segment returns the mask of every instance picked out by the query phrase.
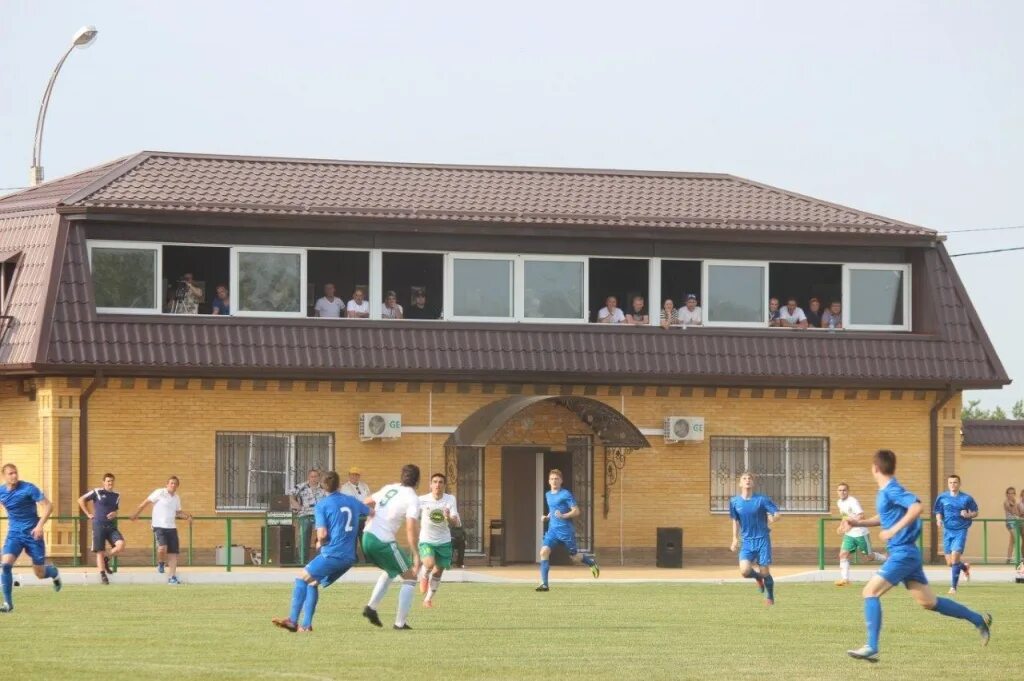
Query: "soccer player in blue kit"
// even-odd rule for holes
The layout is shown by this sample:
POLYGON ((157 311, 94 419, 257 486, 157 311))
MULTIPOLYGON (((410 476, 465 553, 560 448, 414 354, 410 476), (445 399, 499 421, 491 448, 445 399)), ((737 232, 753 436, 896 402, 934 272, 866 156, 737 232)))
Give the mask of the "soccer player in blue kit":
POLYGON ((319 597, 318 586, 327 587, 342 577, 356 561, 356 545, 359 517, 370 515, 370 507, 361 500, 339 493, 340 477, 336 472, 330 471, 323 478, 321 486, 328 495, 316 503, 315 509, 316 543, 320 553, 304 567, 300 577, 295 579, 290 614, 288 618, 272 618, 274 625, 292 632, 311 632, 313 618, 319 597))
POLYGON ((947 478, 948 492, 944 492, 937 497, 933 511, 937 524, 943 531, 943 551, 946 561, 952 572, 950 594, 956 595, 961 572, 965 578, 970 579, 970 564, 961 560, 965 548, 968 530, 979 511, 978 505, 972 496, 961 491, 961 481, 959 476, 954 474, 947 478))
POLYGON ((549 592, 548 578, 550 566, 549 560, 551 551, 556 545, 561 544, 567 548, 572 558, 590 567, 591 572, 596 579, 601 573, 594 556, 580 552, 577 549, 574 524, 571 520, 581 513, 571 492, 562 487, 563 481, 562 472, 558 469, 551 469, 548 479, 550 490, 544 494, 549 514, 542 516, 542 520, 550 522, 544 536, 539 554, 541 583, 535 590, 539 592, 549 592))
POLYGON ((759 494, 754 494, 754 474, 748 471, 741 475, 739 484, 740 494, 730 498, 729 511, 733 530, 730 550, 736 552, 739 547, 739 563, 741 576, 755 579, 761 592, 766 592, 766 605, 774 605, 774 580, 770 573, 772 558, 769 524, 774 523, 779 517, 778 508, 769 497, 759 494), (753 568, 754 562, 758 565, 758 571, 753 568))
POLYGON ((976 627, 981 636, 983 645, 988 645, 992 615, 975 612, 952 600, 935 596, 928 584, 917 543, 921 530, 922 503, 915 495, 907 490, 895 479, 896 456, 891 450, 878 450, 873 457, 872 472, 879 489, 876 499, 877 515, 869 519, 846 518, 840 528, 882 526, 880 537, 887 542, 889 557, 862 590, 867 628, 867 644, 858 649, 846 651, 850 657, 876 663, 879 658, 879 638, 882 621, 880 597, 902 582, 920 606, 947 616, 966 620, 976 627))
POLYGON ((0 613, 13 612, 13 566, 23 550, 29 554, 36 577, 40 579, 51 578, 54 591, 60 591, 62 586, 58 571, 54 565, 45 563, 46 550, 43 535, 45 525, 52 511, 52 505, 39 488, 31 483, 19 480, 17 466, 9 463, 2 467, 3 482, 0 486, 0 505, 5 508, 8 518, 8 534, 0 552, 2 567, 0 578, 3 601, 0 605, 0 613), (42 508, 42 517, 37 511, 37 505, 42 508))

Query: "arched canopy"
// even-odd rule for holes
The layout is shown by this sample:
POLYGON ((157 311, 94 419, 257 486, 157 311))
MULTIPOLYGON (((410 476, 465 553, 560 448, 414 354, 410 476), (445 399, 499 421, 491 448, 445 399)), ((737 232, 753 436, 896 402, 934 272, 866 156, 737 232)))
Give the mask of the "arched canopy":
POLYGON ((637 449, 650 447, 649 442, 636 426, 617 410, 600 401, 586 397, 557 395, 553 396, 536 395, 532 396, 511 396, 484 406, 466 418, 445 443, 446 447, 459 446, 485 447, 503 425, 525 409, 540 402, 549 401, 559 405, 574 413, 581 421, 590 426, 605 447, 637 449))

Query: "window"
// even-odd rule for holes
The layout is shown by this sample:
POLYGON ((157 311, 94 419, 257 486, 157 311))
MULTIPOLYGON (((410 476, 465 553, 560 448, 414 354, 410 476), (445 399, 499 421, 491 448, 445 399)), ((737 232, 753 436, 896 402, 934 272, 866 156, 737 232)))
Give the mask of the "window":
POLYGON ((218 287, 225 287, 226 298, 217 303, 219 315, 224 308, 230 313, 231 294, 230 285, 230 249, 225 247, 163 245, 162 250, 162 303, 164 312, 175 314, 212 314, 214 302, 219 300, 218 287))
POLYGON ((397 298, 397 302, 403 309, 404 319, 440 319, 443 306, 444 255, 440 253, 384 252, 382 256, 382 298, 389 291, 395 291, 397 298))
POLYGON ((704 301, 702 297, 701 272, 701 261, 676 260, 664 259, 661 262, 661 300, 656 302, 655 307, 659 314, 666 299, 672 299, 675 308, 685 307, 687 297, 691 294, 695 295, 703 312, 704 301))
POLYGON ((157 244, 118 242, 88 242, 94 295, 98 313, 160 313, 160 303, 158 296, 160 276, 160 258, 161 246, 157 244))
MULTIPOLYGON (((315 316, 315 303, 326 294, 325 287, 329 284, 334 285, 336 297, 346 304, 354 299, 356 290, 361 288, 364 302, 370 302, 372 290, 370 274, 370 253, 366 251, 309 250, 307 256, 307 316, 315 316)), ((341 309, 341 317, 346 317, 346 309, 341 309)))
POLYGON ((521 257, 523 292, 521 297, 523 308, 518 317, 530 321, 582 321, 586 319, 584 296, 587 275, 585 258, 543 258, 535 257, 521 257))
POLYGON ((844 286, 846 293, 846 327, 851 329, 896 330, 909 330, 909 265, 871 265, 857 264, 844 267, 844 286))
POLYGON ((17 254, 10 254, 6 260, 0 258, 0 315, 4 315, 7 308, 7 304, 12 287, 14 277, 14 273, 17 266, 17 254))
POLYGON ((842 266, 837 264, 815 264, 784 262, 780 263, 772 262, 769 267, 769 296, 780 299, 780 307, 785 306, 788 298, 795 298, 799 307, 806 313, 810 328, 821 328, 821 316, 832 302, 842 302, 842 266), (810 306, 810 298, 816 298, 820 304, 818 310, 812 310, 810 306))
POLYGON ((648 259, 640 258, 589 258, 588 267, 588 295, 589 321, 596 322, 599 311, 605 306, 607 297, 613 295, 617 298, 618 306, 628 316, 633 310, 633 297, 642 296, 649 317, 653 308, 655 315, 658 309, 658 302, 649 300, 650 276, 650 264, 648 259))
POLYGON ((303 249, 264 248, 246 248, 232 249, 233 296, 235 305, 234 314, 256 316, 303 316, 305 309, 306 253, 303 249))
POLYGON ((216 510, 221 511, 265 511, 274 497, 291 493, 296 485, 304 481, 309 470, 315 468, 324 471, 333 470, 334 435, 329 433, 292 433, 266 432, 260 433, 218 432, 216 436, 216 510))
POLYGON ((514 258, 508 257, 464 255, 450 256, 450 274, 448 278, 451 289, 451 296, 444 296, 452 301, 452 314, 445 317, 492 320, 498 321, 512 318, 514 309, 513 304, 513 291, 514 258))
POLYGON ((471 447, 458 447, 456 451, 457 461, 457 489, 456 494, 461 522, 466 535, 466 553, 483 553, 484 548, 483 537, 484 532, 483 523, 483 480, 483 448, 471 447))
POLYGON ((705 298, 704 319, 706 325, 751 326, 764 326, 767 322, 767 297, 766 293, 768 268, 766 263, 739 261, 704 261, 705 298))
POLYGON ((749 470, 756 474, 756 491, 773 499, 781 511, 823 513, 829 513, 828 480, 828 442, 827 438, 748 437, 711 437, 710 508, 712 512, 727 512, 730 498, 738 493, 738 478, 744 471, 749 470))

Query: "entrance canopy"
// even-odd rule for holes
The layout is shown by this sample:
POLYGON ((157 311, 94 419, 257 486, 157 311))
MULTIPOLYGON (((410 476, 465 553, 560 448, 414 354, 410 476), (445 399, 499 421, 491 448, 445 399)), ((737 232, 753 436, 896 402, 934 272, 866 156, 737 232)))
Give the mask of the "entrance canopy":
POLYGON ((649 448, 650 444, 635 425, 617 410, 600 401, 588 397, 535 395, 531 396, 511 396, 482 407, 465 419, 445 443, 446 447, 468 446, 473 447, 485 447, 501 427, 518 414, 529 407, 540 402, 549 401, 559 405, 574 413, 578 419, 589 426, 605 447, 630 449, 649 448))

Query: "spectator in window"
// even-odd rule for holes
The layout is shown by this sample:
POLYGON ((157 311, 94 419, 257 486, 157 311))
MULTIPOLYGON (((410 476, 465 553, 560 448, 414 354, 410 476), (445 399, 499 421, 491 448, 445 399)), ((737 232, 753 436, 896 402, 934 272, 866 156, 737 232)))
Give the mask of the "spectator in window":
POLYGON ((691 326, 702 326, 702 310, 697 304, 697 298, 693 293, 687 295, 685 307, 678 311, 678 318, 680 325, 684 327, 691 326))
POLYGON ((212 304, 212 315, 230 315, 230 303, 229 292, 225 284, 219 284, 216 288, 216 296, 212 304))
POLYGON ((668 329, 679 324, 678 312, 675 307, 672 299, 666 299, 663 304, 660 319, 661 328, 668 329))
POLYGON ((626 316, 626 323, 630 325, 645 325, 649 324, 649 315, 646 309, 645 300, 643 296, 637 295, 633 295, 631 302, 631 310, 626 316))
POLYGON ((832 301, 829 307, 822 316, 821 327, 829 329, 842 329, 843 327, 840 301, 832 301))
POLYGON ((203 290, 194 282, 192 273, 185 272, 172 287, 168 310, 171 314, 198 314, 198 306, 204 297, 203 290))
POLYGON ((387 291, 382 310, 382 318, 387 319, 404 319, 404 314, 403 307, 397 303, 397 295, 395 291, 387 291))
POLYGON ((776 327, 781 326, 779 306, 780 306, 779 299, 774 297, 769 299, 768 312, 768 327, 776 327))
POLYGON ((348 302, 347 307, 346 317, 351 318, 369 318, 369 304, 365 297, 365 290, 357 287, 353 293, 353 298, 348 302))
POLYGON ((787 305, 779 310, 780 326, 788 328, 807 328, 808 324, 807 318, 803 310, 799 307, 795 298, 791 297, 787 299, 787 305))
POLYGON ((434 319, 436 318, 427 307, 427 301, 424 289, 416 289, 413 298, 413 302, 408 310, 405 314, 405 319, 434 319))
POLYGON ((620 324, 625 322, 625 315, 618 306, 618 302, 616 296, 608 296, 606 299, 606 306, 599 311, 597 321, 599 323, 620 324))
POLYGON ((315 313, 317 317, 330 318, 338 318, 342 317, 342 311, 345 307, 345 301, 336 296, 336 286, 332 283, 327 283, 324 287, 324 296, 318 299, 315 304, 315 313))
POLYGON ((811 297, 808 302, 808 308, 805 313, 808 323, 808 327, 813 328, 820 328, 822 320, 822 310, 820 300, 816 297, 811 297))

